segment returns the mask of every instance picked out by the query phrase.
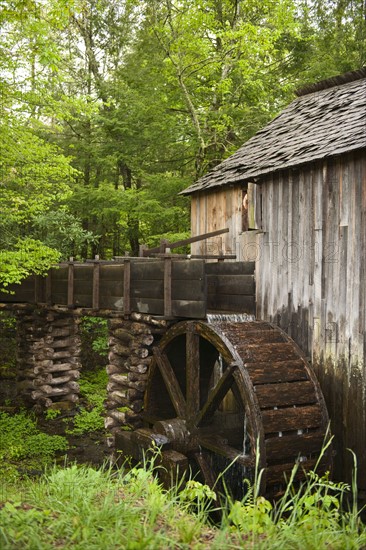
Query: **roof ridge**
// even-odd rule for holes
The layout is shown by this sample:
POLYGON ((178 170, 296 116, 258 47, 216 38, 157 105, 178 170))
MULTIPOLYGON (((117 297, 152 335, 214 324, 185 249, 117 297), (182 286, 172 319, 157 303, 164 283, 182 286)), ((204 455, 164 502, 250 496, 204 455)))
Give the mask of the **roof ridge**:
POLYGON ((366 78, 366 65, 357 70, 351 71, 332 77, 328 78, 312 84, 303 87, 295 91, 295 94, 299 97, 318 91, 327 89, 365 78, 366 78))

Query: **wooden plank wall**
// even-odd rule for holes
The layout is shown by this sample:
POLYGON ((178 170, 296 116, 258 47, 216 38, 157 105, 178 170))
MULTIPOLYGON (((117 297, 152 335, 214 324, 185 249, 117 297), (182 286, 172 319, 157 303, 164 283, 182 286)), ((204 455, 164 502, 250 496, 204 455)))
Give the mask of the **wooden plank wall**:
POLYGON ((244 313, 255 315, 255 280, 254 276, 255 262, 221 262, 219 263, 207 263, 205 267, 207 278, 207 308, 212 311, 244 313))
POLYGON ((191 228, 192 236, 198 235, 224 228, 229 228, 229 233, 207 240, 191 244, 191 254, 237 254, 237 237, 242 229, 242 186, 238 185, 223 189, 215 190, 208 192, 195 193, 191 199, 191 228))
POLYGON ((19 285, 14 286, 10 289, 16 294, 0 294, 0 302, 9 303, 23 302, 28 303, 45 303, 70 307, 115 310, 128 315, 131 311, 159 315, 188 318, 206 318, 206 282, 203 260, 172 260, 172 258, 156 259, 131 259, 120 262, 112 262, 66 263, 52 269, 46 278, 30 277, 19 285))
POLYGON ((255 261, 257 253, 256 230, 261 230, 262 220, 261 186, 253 183, 249 183, 244 185, 240 184, 206 192, 195 193, 191 198, 191 225, 192 237, 226 227, 230 230, 226 235, 220 236, 196 243, 191 244, 191 254, 236 254, 236 261, 255 261), (249 231, 243 231, 242 220, 243 210, 243 189, 248 186, 248 215, 249 231))
POLYGON ((336 439, 336 472, 339 477, 350 474, 352 458, 346 447, 354 449, 358 456, 361 488, 366 491, 366 263, 366 155, 363 151, 323 162, 304 169, 271 176, 262 182, 263 219, 263 233, 259 237, 259 253, 256 264, 257 318, 275 322, 286 330, 312 359, 327 402, 336 439))

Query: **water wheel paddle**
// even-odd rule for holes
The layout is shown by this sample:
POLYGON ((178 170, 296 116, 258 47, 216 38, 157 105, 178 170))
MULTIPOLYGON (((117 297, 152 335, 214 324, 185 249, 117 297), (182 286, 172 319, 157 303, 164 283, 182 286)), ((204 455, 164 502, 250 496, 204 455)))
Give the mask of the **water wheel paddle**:
MULTIPOLYGON (((170 328, 156 347, 145 394, 144 417, 145 427, 129 434, 121 434, 119 448, 137 458, 154 443, 161 447, 162 463, 170 477, 179 466, 180 472, 188 468, 203 482, 213 486, 222 471, 224 483, 235 498, 241 498, 247 487, 245 479, 254 480, 256 461, 259 469, 264 469, 261 486, 261 493, 274 494, 284 482, 284 476, 289 475, 295 463, 301 462, 297 477, 304 476, 303 471, 314 467, 320 455, 328 424, 328 415, 320 388, 312 369, 295 343, 279 327, 263 322, 243 322, 219 321, 211 324, 201 321, 184 321, 170 328)), ((330 467, 331 454, 329 450, 323 458, 320 467, 322 472, 330 467)))

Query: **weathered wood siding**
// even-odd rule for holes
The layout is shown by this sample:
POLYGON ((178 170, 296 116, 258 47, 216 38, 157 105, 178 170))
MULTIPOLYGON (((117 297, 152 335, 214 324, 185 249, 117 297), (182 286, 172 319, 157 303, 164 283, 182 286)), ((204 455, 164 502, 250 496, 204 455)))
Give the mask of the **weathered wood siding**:
POLYGON ((191 228, 192 236, 196 236, 224 228, 230 229, 227 234, 191 244, 191 254, 236 254, 236 261, 256 261, 257 251, 257 243, 256 236, 262 225, 261 186, 251 183, 243 185, 229 186, 224 189, 213 190, 208 192, 193 193, 191 200, 191 228), (248 205, 247 222, 251 231, 243 231, 243 194, 248 189, 248 205))
MULTIPOLYGON (((192 244, 191 249, 191 254, 233 254, 237 253, 237 237, 241 231, 242 227, 242 185, 228 187, 222 190, 215 190, 208 192, 196 193, 192 196, 191 211, 191 226, 192 236, 203 234, 227 227, 230 231, 227 234, 192 244)), ((238 260, 242 259, 237 257, 238 260)))
POLYGON ((366 490, 366 408, 365 401, 366 377, 366 151, 322 162, 296 171, 288 171, 266 178, 262 184, 263 233, 257 236, 256 265, 257 300, 257 318, 275 322, 287 331, 311 358, 322 386, 330 413, 337 452, 336 459, 336 474, 343 477, 352 467, 352 455, 345 449, 352 448, 358 455, 361 488, 366 490))

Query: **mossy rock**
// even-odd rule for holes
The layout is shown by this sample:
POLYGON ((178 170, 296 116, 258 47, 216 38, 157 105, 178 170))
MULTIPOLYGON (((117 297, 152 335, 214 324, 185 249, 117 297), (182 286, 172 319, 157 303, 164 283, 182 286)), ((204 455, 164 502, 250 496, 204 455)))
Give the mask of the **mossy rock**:
POLYGON ((7 364, 1 364, 0 367, 0 379, 16 379, 17 375, 17 370, 15 365, 11 363, 7 364))

